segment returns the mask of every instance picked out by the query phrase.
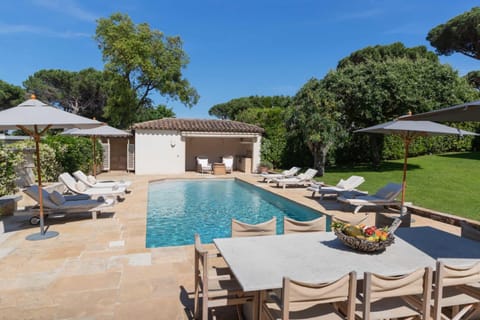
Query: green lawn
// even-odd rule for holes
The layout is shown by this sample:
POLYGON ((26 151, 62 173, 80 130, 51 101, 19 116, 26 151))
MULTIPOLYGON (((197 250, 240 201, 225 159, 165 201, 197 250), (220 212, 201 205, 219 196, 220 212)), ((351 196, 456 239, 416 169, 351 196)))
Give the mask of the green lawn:
MULTIPOLYGON (((440 155, 433 155, 409 158, 408 163, 406 201, 411 202, 415 205, 480 221, 480 152, 474 153, 452 153, 440 155)), ((378 172, 366 166, 335 168, 327 168, 326 173, 323 177, 316 179, 329 184, 337 184, 340 178, 346 179, 351 175, 362 175, 366 181, 358 188, 372 193, 389 182, 396 182, 401 183, 402 179, 403 160, 385 161, 378 172)))

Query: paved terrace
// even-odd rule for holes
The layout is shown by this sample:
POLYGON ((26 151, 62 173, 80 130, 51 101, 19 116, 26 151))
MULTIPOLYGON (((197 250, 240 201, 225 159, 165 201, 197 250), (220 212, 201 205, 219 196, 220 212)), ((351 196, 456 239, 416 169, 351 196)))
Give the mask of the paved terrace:
MULTIPOLYGON (((25 240, 26 236, 40 229, 28 225, 28 216, 4 217, 0 226, 0 319, 191 319, 192 296, 188 294, 193 292, 193 246, 187 246, 149 249, 145 248, 147 198, 149 181, 167 178, 213 178, 193 173, 173 177, 159 176, 136 176, 131 174, 103 173, 100 178, 128 179, 133 181, 131 193, 127 195, 126 200, 116 205, 115 212, 103 214, 98 220, 92 220, 90 214, 74 214, 67 217, 49 220, 50 229, 61 233, 57 238, 33 242, 25 240)), ((258 177, 237 173, 230 175, 249 182, 323 212, 346 219, 355 219, 369 213, 362 212, 356 215, 342 210, 342 206, 331 200, 321 201, 309 198, 310 193, 303 188, 289 188, 285 190, 261 183, 258 177)), ((459 228, 417 216, 413 216, 415 226, 429 225, 454 233, 459 235, 459 228)), ((235 319, 234 310, 219 310, 218 319, 235 319)), ((374 214, 368 214, 372 224, 374 214)), ((28 204, 27 198, 19 206, 28 204)))

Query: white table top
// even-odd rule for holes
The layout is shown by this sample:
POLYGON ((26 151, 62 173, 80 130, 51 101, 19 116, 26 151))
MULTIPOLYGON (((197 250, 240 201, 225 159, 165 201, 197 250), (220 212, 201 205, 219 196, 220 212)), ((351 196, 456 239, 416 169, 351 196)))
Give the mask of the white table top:
POLYGON ((325 282, 335 280, 353 270, 357 272, 357 278, 362 279, 365 271, 389 275, 407 273, 421 267, 430 266, 434 269, 436 259, 446 258, 451 262, 467 264, 471 264, 471 259, 480 259, 480 243, 462 238, 428 227, 398 229, 394 244, 381 253, 361 253, 347 247, 331 232, 322 232, 256 237, 215 239, 214 242, 237 278, 244 291, 251 291, 280 288, 283 276, 288 276, 293 279, 308 282, 325 282))

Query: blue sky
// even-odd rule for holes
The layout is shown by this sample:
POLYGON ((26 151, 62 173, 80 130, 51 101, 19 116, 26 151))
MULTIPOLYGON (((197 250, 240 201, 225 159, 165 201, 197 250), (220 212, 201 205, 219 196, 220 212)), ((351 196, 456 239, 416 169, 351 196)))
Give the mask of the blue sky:
MULTIPOLYGON (((400 40, 407 46, 425 45, 430 48, 426 36, 430 29, 476 6, 473 1, 419 0, 344 0, 330 1, 308 0, 275 1, 181 0, 18 0, 0 2, 0 79, 19 86, 28 76, 41 69, 61 69, 75 71, 90 67, 104 69, 101 53, 93 39, 97 19, 119 12, 128 14, 135 23, 148 22, 151 27, 162 31, 167 35, 179 35, 184 42, 184 49, 190 57, 190 63, 184 71, 185 76, 197 90, 201 97, 198 104, 190 109, 177 102, 156 97, 156 103, 164 103, 173 108, 178 117, 205 118, 211 106, 239 97, 254 95, 294 95, 307 80, 313 77, 322 78, 330 70, 335 68, 338 61, 353 52, 367 46, 389 44, 400 40)), ((480 61, 458 54, 448 57, 441 57, 441 62, 450 64, 462 75, 472 70, 480 70, 480 61)))

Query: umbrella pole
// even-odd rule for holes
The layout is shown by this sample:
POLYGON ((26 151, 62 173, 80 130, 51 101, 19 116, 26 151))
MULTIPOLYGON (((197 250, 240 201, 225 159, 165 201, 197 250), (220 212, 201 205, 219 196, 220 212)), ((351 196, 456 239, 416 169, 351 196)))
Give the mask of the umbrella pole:
POLYGON ((36 156, 37 176, 39 195, 39 205, 40 209, 39 213, 40 221, 40 234, 43 235, 45 234, 44 225, 44 220, 43 199, 42 185, 41 170, 41 165, 39 145, 40 137, 37 126, 35 126, 34 138, 36 150, 36 156))
POLYGON ((48 126, 39 133, 37 125, 35 125, 33 132, 22 126, 18 127, 27 133, 33 138, 35 142, 36 156, 36 165, 38 186, 39 198, 39 207, 40 233, 30 235, 26 237, 27 240, 31 240, 33 241, 46 239, 58 236, 58 232, 52 231, 45 232, 44 218, 43 197, 43 191, 41 173, 40 147, 40 138, 42 134, 50 128, 50 126, 48 126))
POLYGON ((404 141, 405 151, 404 158, 403 173, 402 186, 401 207, 401 215, 407 214, 406 213, 406 209, 404 205, 405 201, 406 184, 407 164, 408 162, 409 146, 412 140, 408 138, 405 138, 404 141))
POLYGON ((93 151, 93 166, 92 171, 95 178, 96 178, 96 161, 95 163, 96 157, 95 159, 96 153, 96 137, 94 136, 92 136, 93 151))

